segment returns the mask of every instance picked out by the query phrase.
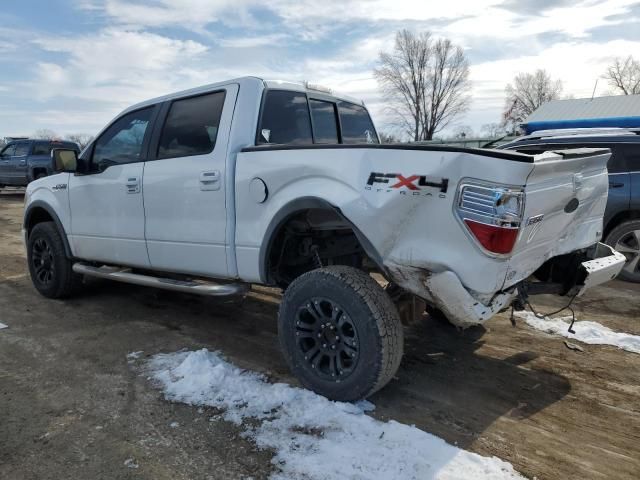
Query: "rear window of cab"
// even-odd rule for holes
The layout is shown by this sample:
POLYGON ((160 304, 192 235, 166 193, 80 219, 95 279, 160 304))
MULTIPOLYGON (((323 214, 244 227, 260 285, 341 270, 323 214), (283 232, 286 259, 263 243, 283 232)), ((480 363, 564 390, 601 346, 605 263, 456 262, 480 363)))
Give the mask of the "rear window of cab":
POLYGON ((324 98, 315 98, 302 92, 282 90, 268 90, 264 96, 261 117, 258 128, 257 144, 285 144, 290 145, 379 143, 377 135, 369 114, 363 106, 340 100, 332 100, 324 98))

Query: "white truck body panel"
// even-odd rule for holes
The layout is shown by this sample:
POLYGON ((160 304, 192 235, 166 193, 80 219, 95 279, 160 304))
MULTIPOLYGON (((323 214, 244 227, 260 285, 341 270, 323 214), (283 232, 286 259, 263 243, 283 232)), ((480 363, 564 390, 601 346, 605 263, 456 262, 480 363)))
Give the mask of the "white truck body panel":
POLYGON ((231 183, 225 176, 227 165, 227 148, 238 88, 237 83, 218 87, 226 92, 223 111, 214 150, 210 154, 164 159, 145 163, 144 184, 145 231, 150 265, 153 269, 215 277, 227 277, 229 273, 227 265, 227 227, 226 190, 231 183))
MULTIPOLYGON (((457 187, 464 179, 472 178, 507 185, 522 185, 534 169, 534 164, 459 152, 369 148, 355 149, 301 149, 245 152, 238 155, 236 175, 237 191, 236 205, 237 213, 236 245, 243 253, 244 260, 239 269, 239 277, 259 281, 259 273, 255 268, 271 219, 288 203, 303 197, 320 198, 335 206, 366 236, 391 272, 401 272, 406 267, 436 273, 449 270, 463 278, 465 287, 481 294, 492 294, 503 288, 510 262, 509 258, 496 258, 483 254, 466 232, 463 225, 453 219, 457 187), (428 188, 415 193, 406 189, 393 190, 384 185, 367 186, 367 180, 371 172, 386 172, 391 162, 393 172, 427 175, 436 179, 445 178, 449 180, 448 192, 442 193, 436 188, 428 188), (259 205, 249 196, 249 183, 254 177, 263 178, 269 191, 269 200, 259 205)), ((572 250, 594 244, 598 239, 570 237, 565 245, 572 250)), ((561 210, 569 200, 554 198, 551 204, 542 204, 543 211, 561 210)), ((537 251, 525 252, 520 257, 533 256, 536 262, 537 251)), ((600 179, 606 195, 606 174, 600 179)))
POLYGON ((143 197, 141 187, 144 163, 132 163, 121 165, 115 165, 98 174, 82 176, 70 175, 68 182, 68 192, 71 209, 71 225, 68 233, 75 255, 88 260, 116 262, 131 266, 150 267, 145 241, 143 197), (137 183, 137 192, 129 193, 128 183, 137 183))

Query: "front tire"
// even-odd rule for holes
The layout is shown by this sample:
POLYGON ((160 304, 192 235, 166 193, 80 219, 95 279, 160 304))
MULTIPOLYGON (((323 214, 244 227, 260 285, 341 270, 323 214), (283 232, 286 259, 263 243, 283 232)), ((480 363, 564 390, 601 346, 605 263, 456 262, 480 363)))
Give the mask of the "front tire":
POLYGON ((640 220, 633 220, 624 222, 614 228, 606 238, 605 243, 612 247, 624 255, 628 260, 617 278, 631 282, 640 283, 640 220))
POLYGON ((279 313, 279 337, 284 356, 292 371, 304 386, 332 400, 353 401, 365 398, 385 386, 394 376, 399 366, 403 353, 403 336, 402 325, 396 308, 387 294, 377 282, 366 273, 351 267, 341 266, 332 266, 307 272, 296 279, 285 291, 279 313))
POLYGON ((72 272, 72 262, 66 256, 63 240, 54 222, 43 222, 34 226, 29 235, 27 246, 28 267, 33 285, 39 293, 48 298, 62 298, 70 296, 77 291, 82 281, 82 276, 72 272))

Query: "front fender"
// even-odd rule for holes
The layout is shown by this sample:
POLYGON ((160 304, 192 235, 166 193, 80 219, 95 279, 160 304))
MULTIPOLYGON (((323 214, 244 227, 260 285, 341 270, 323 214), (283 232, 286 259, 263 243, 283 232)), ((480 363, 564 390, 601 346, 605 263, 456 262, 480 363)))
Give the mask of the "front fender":
POLYGON ((65 250, 68 256, 73 257, 73 252, 67 239, 67 232, 71 232, 71 221, 68 196, 68 173, 61 173, 37 180, 29 184, 25 196, 25 210, 23 220, 23 228, 27 230, 34 215, 39 211, 44 210, 52 219, 56 224, 63 238, 65 245, 65 250))

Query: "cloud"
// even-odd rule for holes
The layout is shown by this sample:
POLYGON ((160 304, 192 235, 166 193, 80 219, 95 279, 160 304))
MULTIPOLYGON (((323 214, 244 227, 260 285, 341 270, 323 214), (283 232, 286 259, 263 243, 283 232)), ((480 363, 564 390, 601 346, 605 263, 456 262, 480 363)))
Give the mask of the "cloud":
POLYGON ((575 0, 508 0, 500 4, 499 7, 522 15, 538 15, 545 11, 564 6, 575 4, 575 0))
POLYGON ((42 62, 36 66, 36 76, 42 83, 44 88, 38 89, 38 94, 42 97, 62 95, 84 96, 98 98, 105 98, 105 93, 118 102, 123 102, 122 93, 138 90, 137 97, 155 92, 162 93, 194 60, 207 51, 207 46, 191 40, 176 40, 152 33, 109 28, 97 33, 75 37, 44 36, 34 39, 34 43, 47 52, 65 54, 66 60, 58 63, 42 62))
POLYGON ((590 95, 593 84, 613 55, 626 56, 639 50, 638 0, 584 0, 569 4, 566 0, 519 1, 511 0, 450 0, 446 2, 420 2, 409 0, 273 0, 74 0, 77 30, 61 35, 54 25, 41 31, 31 27, 18 31, 0 27, 0 53, 6 73, 0 83, 5 90, 0 92, 0 129, 21 124, 48 127, 40 121, 55 121, 56 115, 64 115, 55 130, 79 131, 99 128, 119 110, 138 101, 195 86, 244 75, 256 75, 271 78, 314 81, 365 100, 380 126, 389 122, 384 113, 385 105, 372 74, 380 50, 391 50, 397 29, 430 30, 437 36, 445 36, 464 47, 471 62, 474 100, 471 111, 461 122, 479 128, 480 124, 498 121, 504 98, 504 87, 517 72, 545 68, 555 77, 564 79, 567 93, 590 95))
POLYGON ((221 38, 218 43, 221 47, 236 48, 253 48, 265 46, 270 46, 286 40, 290 37, 284 33, 277 34, 273 34, 260 36, 221 38))

